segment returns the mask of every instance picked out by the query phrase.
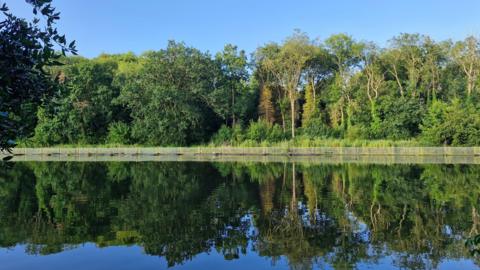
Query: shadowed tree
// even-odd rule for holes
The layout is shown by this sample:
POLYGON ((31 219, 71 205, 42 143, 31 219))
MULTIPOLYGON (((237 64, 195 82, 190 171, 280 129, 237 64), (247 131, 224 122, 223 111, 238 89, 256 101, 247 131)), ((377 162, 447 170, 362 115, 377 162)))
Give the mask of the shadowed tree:
POLYGON ((5 3, 0 8, 4 18, 0 23, 0 151, 8 150, 15 145, 14 141, 17 137, 28 133, 26 120, 29 114, 35 114, 35 105, 48 95, 53 86, 51 81, 44 69, 47 66, 58 65, 57 59, 62 55, 56 52, 54 48, 55 44, 63 53, 69 52, 76 53, 74 42, 67 44, 66 38, 58 32, 55 26, 60 14, 50 4, 51 0, 26 0, 33 7, 34 19, 30 22, 11 14, 5 3))

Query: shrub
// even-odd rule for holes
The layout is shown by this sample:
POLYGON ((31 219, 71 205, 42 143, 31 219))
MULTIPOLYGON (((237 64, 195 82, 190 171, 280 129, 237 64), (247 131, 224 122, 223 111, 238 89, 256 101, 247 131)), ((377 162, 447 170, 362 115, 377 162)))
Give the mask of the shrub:
POLYGON ((267 140, 270 142, 278 142, 286 139, 286 135, 283 131, 283 130, 279 125, 275 124, 270 128, 267 138, 267 140))
POLYGON ((33 140, 37 145, 46 146, 57 144, 63 141, 64 139, 62 130, 63 126, 61 121, 58 121, 58 118, 52 116, 46 112, 44 108, 40 107, 37 113, 38 119, 38 123, 35 129, 35 134, 33 140))
POLYGON ((355 125, 350 127, 349 127, 345 134, 345 138, 353 140, 364 139, 368 138, 369 136, 369 130, 365 126, 359 125, 355 125))
POLYGON ((216 145, 230 145, 232 142, 233 134, 233 130, 227 126, 226 125, 222 125, 220 129, 214 135, 212 138, 212 142, 216 145))
POLYGON ((132 143, 131 135, 129 126, 126 123, 122 122, 114 122, 109 125, 108 130, 107 141, 108 143, 117 144, 128 144, 132 143))
POLYGON ((271 124, 263 120, 260 120, 255 122, 252 121, 248 127, 245 132, 245 140, 261 143, 259 142, 276 142, 284 140, 286 136, 281 127, 275 124, 271 124))
POLYGON ((453 101, 451 105, 441 102, 435 102, 431 105, 425 118, 421 126, 422 133, 420 138, 426 143, 436 145, 442 145, 440 144, 457 146, 461 145, 468 146, 480 145, 480 120, 479 111, 473 105, 463 104, 457 99, 453 101))
POLYGON ((231 128, 232 133, 231 134, 231 140, 232 144, 237 144, 242 142, 243 140, 244 142, 245 136, 244 131, 241 125, 238 124, 231 128))
POLYGON ((246 131, 246 139, 249 140, 253 141, 260 142, 267 140, 269 134, 269 130, 270 128, 269 124, 265 121, 260 120, 255 122, 252 121, 246 131))
POLYGON ((420 132, 420 128, 421 120, 425 113, 424 107, 422 104, 421 100, 412 98, 405 98, 385 97, 380 103, 378 107, 378 113, 381 120, 380 127, 374 137, 391 139, 395 140, 411 138, 417 136, 420 132))
POLYGON ((331 128, 326 124, 324 122, 321 118, 313 118, 311 119, 305 123, 304 127, 302 127, 302 134, 309 138, 323 138, 334 137, 338 135, 335 131, 335 130, 331 128))

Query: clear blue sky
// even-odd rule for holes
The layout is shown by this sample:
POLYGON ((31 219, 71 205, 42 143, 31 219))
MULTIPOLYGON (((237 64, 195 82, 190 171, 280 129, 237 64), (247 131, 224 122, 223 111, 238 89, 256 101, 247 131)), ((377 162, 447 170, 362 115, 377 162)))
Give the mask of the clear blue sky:
MULTIPOLYGON (((249 52, 270 41, 281 41, 296 28, 308 33, 312 38, 318 37, 323 39, 334 33, 344 32, 350 34, 359 40, 372 40, 382 45, 393 36, 403 32, 428 34, 437 40, 450 38, 457 40, 471 34, 480 35, 480 0, 318 0, 231 0, 67 0, 53 0, 53 4, 62 13, 59 28, 71 39, 77 40, 79 54, 89 57, 93 57, 103 52, 112 53, 132 51, 136 53, 164 48, 168 40, 183 41, 190 45, 205 51, 217 52, 227 43, 235 44, 249 52)), ((22 0, 1 0, 7 2, 13 12, 23 17, 30 16, 31 10, 22 0)))

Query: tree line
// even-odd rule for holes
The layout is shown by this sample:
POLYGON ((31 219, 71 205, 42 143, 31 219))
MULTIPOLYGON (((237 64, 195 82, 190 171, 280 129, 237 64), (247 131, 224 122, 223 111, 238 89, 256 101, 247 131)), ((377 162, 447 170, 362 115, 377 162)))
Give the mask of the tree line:
POLYGON ((318 140, 331 138, 360 139, 414 140, 426 145, 480 145, 480 115, 479 96, 480 42, 474 35, 456 43, 450 40, 438 42, 426 35, 414 34, 401 34, 391 39, 385 48, 371 42, 359 41, 346 34, 335 34, 324 40, 312 39, 300 31, 296 31, 280 43, 272 42, 260 47, 250 55, 231 44, 225 46, 223 50, 213 55, 199 50, 180 42, 170 41, 166 48, 137 55, 130 53, 110 55, 104 54, 92 59, 75 56, 60 58, 63 65, 48 68, 49 75, 56 83, 55 91, 39 105, 24 106, 22 112, 29 117, 20 140, 39 145, 74 144, 135 144, 169 146, 181 146, 211 143, 219 145, 258 144, 264 142, 274 143, 289 140, 318 140))

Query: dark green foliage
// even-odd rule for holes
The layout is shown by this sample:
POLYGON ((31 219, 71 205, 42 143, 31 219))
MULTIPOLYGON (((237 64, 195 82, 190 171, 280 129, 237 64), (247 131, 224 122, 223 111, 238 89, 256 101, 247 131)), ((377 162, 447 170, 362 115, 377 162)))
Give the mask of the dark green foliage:
POLYGON ((1 6, 0 10, 4 18, 0 23, 0 151, 7 150, 14 146, 14 139, 30 135, 36 119, 31 115, 35 115, 38 103, 51 92, 53 86, 43 67, 57 65, 57 60, 61 54, 55 52, 54 44, 64 53, 69 52, 76 53, 74 42, 67 44, 66 38, 58 32, 55 26, 60 14, 50 4, 51 0, 27 0, 26 2, 32 5, 35 17, 31 23, 10 13, 5 3, 1 6))
POLYGON ((260 120, 255 122, 251 122, 245 132, 246 136, 245 136, 247 140, 253 141, 258 143, 263 141, 276 142, 280 141, 286 138, 286 136, 278 125, 274 125, 262 120, 260 120))
POLYGON ((466 241, 466 246, 469 248, 472 255, 480 254, 480 235, 475 235, 477 236, 472 237, 466 241))
POLYGON ((323 119, 319 117, 317 117, 310 119, 302 128, 302 134, 310 138, 325 138, 338 137, 338 131, 335 130, 328 126, 323 119))
POLYGON ((475 146, 480 145, 480 111, 470 103, 466 104, 455 98, 450 105, 439 101, 435 102, 431 105, 427 114, 423 121, 421 128, 422 130, 422 139, 426 142, 433 145, 447 145, 460 146, 458 145, 475 146))
POLYGON ((212 138, 212 142, 216 145, 228 145, 232 144, 233 140, 233 130, 227 126, 226 125, 222 125, 220 129, 214 135, 212 138))
POLYGON ((133 74, 131 79, 123 88, 119 100, 131 111, 132 123, 132 137, 139 143, 154 145, 186 145, 205 141, 220 125, 220 118, 215 114, 214 99, 211 95, 214 90, 221 74, 218 67, 208 54, 203 53, 193 48, 187 47, 181 43, 170 42, 166 50, 148 53, 143 56, 145 63, 137 74, 133 74))
POLYGON ((377 113, 380 120, 379 126, 377 134, 372 134, 377 138, 385 138, 397 140, 398 139, 406 139, 416 137, 420 132, 420 126, 424 113, 425 108, 421 102, 421 100, 410 98, 406 98, 386 97, 380 101, 377 107, 377 113))
POLYGON ((223 125, 218 131, 212 138, 212 142, 216 145, 237 145, 245 141, 248 142, 260 143, 263 142, 279 142, 284 140, 288 138, 288 135, 284 133, 280 126, 276 124, 271 124, 263 120, 259 120, 255 122, 251 121, 246 129, 242 129, 240 125, 237 125, 232 128, 223 125))
POLYGON ((114 122, 109 125, 108 130, 107 142, 109 143, 118 144, 130 144, 135 142, 133 141, 131 137, 131 133, 129 125, 123 122, 114 122))
POLYGON ((480 60, 478 41, 473 36, 457 43, 433 41, 430 37, 416 34, 402 34, 392 39, 385 50, 372 43, 360 42, 345 34, 334 35, 322 42, 314 41, 301 32, 297 33, 282 44, 270 43, 258 49, 249 63, 246 53, 233 45, 228 45, 214 56, 183 44, 171 41, 165 49, 147 52, 139 56, 130 53, 115 55, 103 54, 96 58, 65 57, 58 60, 66 65, 47 69, 52 80, 42 79, 52 92, 38 109, 38 100, 24 99, 17 108, 0 114, 4 127, 3 134, 10 134, 28 143, 35 126, 33 141, 36 145, 114 143, 165 146, 187 146, 212 142, 217 145, 265 145, 290 139, 297 129, 300 137, 292 143, 311 140, 337 138, 353 141, 359 139, 417 140, 429 145, 476 145, 480 143, 478 116, 480 60), (24 122, 18 133, 12 134, 14 123, 24 122), (465 65, 472 65, 472 71, 465 69, 465 65), (285 136, 288 129, 292 135, 285 136))
POLYGON ((88 144, 103 143, 107 135, 109 124, 118 117, 119 106, 112 102, 119 96, 119 89, 113 85, 114 76, 117 69, 117 63, 110 61, 92 61, 79 59, 79 61, 70 65, 66 65, 59 72, 62 77, 62 81, 59 86, 60 90, 54 97, 52 101, 45 104, 38 114, 38 124, 36 128, 35 136, 34 140, 40 144, 45 145, 49 145, 63 143, 67 142, 72 143, 84 143, 88 144))
POLYGON ((246 54, 243 50, 239 51, 235 45, 227 44, 222 52, 218 53, 215 58, 216 63, 219 67, 219 71, 221 72, 218 77, 217 85, 213 90, 212 96, 214 103, 213 109, 225 122, 230 123, 232 127, 238 122, 242 123, 243 122, 248 121, 249 106, 254 102, 251 92, 247 83, 249 78, 247 67, 248 63, 246 54))

